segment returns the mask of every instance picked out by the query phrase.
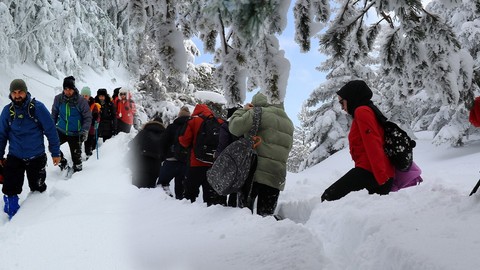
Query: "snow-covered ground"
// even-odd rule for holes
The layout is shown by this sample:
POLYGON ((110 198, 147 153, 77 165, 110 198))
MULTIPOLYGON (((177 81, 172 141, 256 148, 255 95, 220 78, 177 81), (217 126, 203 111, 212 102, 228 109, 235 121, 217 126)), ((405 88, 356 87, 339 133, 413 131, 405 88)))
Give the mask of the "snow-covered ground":
MULTIPOLYGON (((66 181, 58 168, 53 166, 49 157, 47 171, 47 191, 41 194, 30 194, 26 183, 21 197, 21 208, 10 222, 4 213, 0 213, 0 269, 52 270, 59 269, 146 269, 183 270, 262 269, 266 270, 373 269, 477 269, 480 265, 480 193, 469 198, 470 191, 479 178, 480 138, 471 137, 463 148, 431 145, 431 133, 417 133, 418 139, 414 154, 416 163, 422 168, 424 181, 420 186, 408 188, 386 196, 368 195, 366 191, 351 193, 339 201, 320 203, 320 196, 325 189, 354 165, 347 150, 340 151, 320 164, 298 174, 288 174, 286 190, 281 193, 278 211, 288 219, 277 221, 271 217, 264 218, 250 214, 249 210, 217 206, 207 207, 200 200, 192 204, 186 200, 180 201, 170 198, 160 189, 138 189, 131 185, 126 155, 126 144, 135 134, 121 134, 99 146, 99 160, 95 154, 84 163, 84 170, 66 181)), ((33 95, 50 107, 55 93, 54 88, 41 85, 61 86, 61 80, 48 79, 33 72, 28 73, 37 80, 28 79, 27 84, 33 95)), ((1 89, 7 89, 11 79, 25 77, 0 74, 1 89)), ((8 104, 8 91, 1 90, 0 105, 8 104)), ((91 80, 93 86, 103 87, 101 81, 91 80)), ((111 94, 113 86, 109 78, 106 86, 111 94)), ((67 154, 69 148, 64 144, 61 149, 67 154)), ((107 80, 107 76, 98 76, 98 80, 107 80)), ((119 78, 114 86, 122 86, 119 78)))

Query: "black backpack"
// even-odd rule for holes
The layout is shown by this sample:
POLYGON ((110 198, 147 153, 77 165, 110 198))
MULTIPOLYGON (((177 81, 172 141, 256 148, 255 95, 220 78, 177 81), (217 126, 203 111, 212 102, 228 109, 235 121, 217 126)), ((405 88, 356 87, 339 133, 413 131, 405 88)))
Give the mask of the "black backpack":
POLYGON ((176 160, 182 162, 186 163, 188 161, 189 153, 189 148, 186 148, 182 146, 179 142, 178 138, 184 134, 187 126, 188 121, 185 121, 185 122, 181 127, 176 129, 174 136, 173 144, 172 144, 170 149, 174 156, 176 160))
MULTIPOLYGON (((243 137, 229 144, 220 154, 213 165, 212 168, 207 171, 207 180, 214 190, 221 195, 226 195, 240 191, 244 185, 252 179, 257 165, 257 153, 255 149, 255 143, 260 144, 261 140, 255 141, 257 131, 260 124, 261 116, 262 112, 261 107, 254 107, 253 124, 248 134, 247 138, 243 137)), ((250 189, 245 191, 250 193, 250 189)))
POLYGON ((215 153, 218 145, 220 129, 221 124, 218 121, 216 117, 206 117, 199 115, 203 120, 203 121, 197 133, 196 138, 196 142, 194 146, 194 151, 196 159, 205 163, 213 164, 214 160, 215 153))
POLYGON ((402 171, 407 171, 412 164, 413 160, 413 149, 416 145, 416 142, 409 137, 407 133, 396 124, 388 120, 379 112, 377 108, 373 106, 369 106, 373 110, 375 114, 377 119, 384 130, 384 150, 387 156, 396 169, 402 171))

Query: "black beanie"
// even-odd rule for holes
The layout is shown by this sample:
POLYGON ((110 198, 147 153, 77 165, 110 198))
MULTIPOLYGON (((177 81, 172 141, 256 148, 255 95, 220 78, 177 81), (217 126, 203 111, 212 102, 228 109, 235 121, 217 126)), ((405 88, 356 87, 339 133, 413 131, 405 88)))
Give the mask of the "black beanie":
POLYGON ((64 77, 63 85, 63 89, 69 88, 72 89, 76 89, 75 84, 75 78, 73 76, 69 76, 65 78, 64 77))
POLYGON ((107 95, 107 90, 105 88, 101 88, 97 90, 97 97, 98 95, 102 95, 106 97, 107 97, 108 93, 107 95))
POLYGON ((25 81, 21 79, 16 79, 12 81, 10 85, 10 92, 12 92, 16 90, 20 90, 26 92, 27 94, 28 90, 25 81))

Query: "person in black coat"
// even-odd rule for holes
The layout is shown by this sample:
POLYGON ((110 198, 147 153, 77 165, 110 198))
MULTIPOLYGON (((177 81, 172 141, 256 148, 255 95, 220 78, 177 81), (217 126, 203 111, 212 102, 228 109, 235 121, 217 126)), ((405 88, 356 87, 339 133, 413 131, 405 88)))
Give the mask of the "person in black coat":
POLYGON ((183 199, 183 181, 184 181, 187 169, 187 165, 189 150, 180 145, 178 141, 178 136, 182 134, 182 130, 186 127, 186 123, 190 117, 190 112, 187 106, 183 106, 180 110, 178 116, 166 129, 166 130, 162 136, 162 147, 166 153, 166 158, 161 167, 159 173, 158 185, 161 185, 162 187, 168 195, 172 196, 169 185, 172 179, 175 178, 175 199, 183 199))
POLYGON ((115 134, 116 126, 116 109, 112 100, 108 94, 106 89, 102 88, 97 90, 97 94, 95 98, 95 102, 101 105, 100 114, 100 122, 98 128, 98 137, 103 139, 103 142, 110 138, 115 134))
POLYGON ((165 155, 160 143, 162 133, 166 130, 160 117, 156 117, 155 119, 146 123, 143 128, 135 137, 129 144, 130 149, 128 155, 131 161, 132 179, 132 183, 139 188, 155 188, 158 176, 158 172, 165 155))

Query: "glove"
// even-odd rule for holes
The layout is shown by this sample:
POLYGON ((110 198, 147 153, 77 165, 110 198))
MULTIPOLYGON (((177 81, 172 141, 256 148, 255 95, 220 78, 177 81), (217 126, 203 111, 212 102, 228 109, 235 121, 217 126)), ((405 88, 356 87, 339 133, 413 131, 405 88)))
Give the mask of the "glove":
POLYGON ((85 142, 88 138, 88 131, 82 131, 80 135, 80 140, 81 142, 85 142))

